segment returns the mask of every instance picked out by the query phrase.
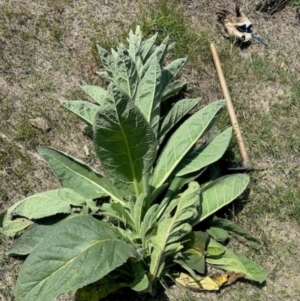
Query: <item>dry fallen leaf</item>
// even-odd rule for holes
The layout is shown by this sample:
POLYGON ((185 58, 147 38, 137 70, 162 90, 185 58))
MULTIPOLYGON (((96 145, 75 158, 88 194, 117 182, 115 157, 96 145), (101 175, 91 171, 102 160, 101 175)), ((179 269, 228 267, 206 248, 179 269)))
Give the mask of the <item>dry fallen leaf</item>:
POLYGON ((205 276, 207 277, 200 277, 199 275, 197 280, 195 280, 185 273, 181 273, 175 280, 176 282, 184 287, 193 291, 204 291, 202 290, 211 291, 215 291, 219 290, 222 286, 227 286, 232 284, 237 281, 237 280, 245 277, 245 274, 241 273, 229 272, 228 273, 224 273, 220 274, 220 273, 212 275, 211 277, 205 276))
POLYGON ((218 273, 211 276, 211 278, 220 286, 218 287, 224 286, 228 286, 232 284, 238 280, 244 278, 246 275, 243 273, 229 272, 221 274, 219 273, 218 273))
POLYGON ((226 273, 222 273, 224 274, 215 274, 211 276, 212 280, 217 284, 219 288, 223 286, 228 280, 228 274, 226 273))
POLYGON ((227 283, 225 284, 226 286, 230 285, 234 283, 238 280, 243 278, 247 275, 243 273, 228 272, 230 273, 226 273, 228 274, 227 283))
POLYGON ((50 130, 50 128, 46 119, 39 117, 38 117, 34 119, 29 119, 29 121, 32 126, 41 130, 44 132, 46 132, 50 130))
POLYGON ((195 291, 201 291, 205 290, 210 291, 214 291, 219 290, 219 286, 209 277, 198 277, 198 280, 196 281, 191 277, 188 275, 184 273, 180 273, 179 277, 178 277, 174 280, 179 284, 190 290, 195 291))

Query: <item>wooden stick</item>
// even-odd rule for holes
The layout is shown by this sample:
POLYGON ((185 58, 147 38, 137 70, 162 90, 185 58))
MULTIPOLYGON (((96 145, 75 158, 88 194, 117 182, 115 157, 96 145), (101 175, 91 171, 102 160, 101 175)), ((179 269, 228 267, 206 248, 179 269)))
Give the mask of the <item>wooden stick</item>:
POLYGON ((235 133, 239 148, 241 157, 243 162, 243 167, 247 168, 251 168, 251 163, 246 149, 245 146, 242 134, 239 127, 238 122, 233 105, 229 92, 223 72, 218 54, 214 44, 212 43, 211 42, 210 47, 215 66, 218 76, 223 94, 224 98, 226 99, 227 105, 227 109, 233 129, 235 133))

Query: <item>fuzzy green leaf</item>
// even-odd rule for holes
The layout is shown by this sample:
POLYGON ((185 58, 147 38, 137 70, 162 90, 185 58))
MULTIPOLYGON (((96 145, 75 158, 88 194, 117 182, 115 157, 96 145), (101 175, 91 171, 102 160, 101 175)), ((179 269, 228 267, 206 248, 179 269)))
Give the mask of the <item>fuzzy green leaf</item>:
POLYGON ((162 93, 162 97, 163 101, 169 98, 174 96, 179 92, 187 86, 185 85, 187 85, 185 81, 175 81, 170 83, 165 87, 165 88, 162 93))
MULTIPOLYGON (((85 85, 80 88, 85 92, 94 100, 101 105, 102 105, 104 99, 107 93, 108 92, 104 89, 98 86, 90 85, 85 85)), ((98 108, 99 110, 99 107, 98 108)))
POLYGON ((120 44, 119 48, 118 49, 118 56, 116 60, 116 70, 114 78, 115 82, 124 92, 128 94, 132 100, 136 92, 137 87, 139 78, 135 63, 131 57, 128 51, 125 47, 124 45, 120 44))
POLYGON ((117 50, 116 52, 114 48, 111 48, 111 52, 114 58, 117 59, 118 55, 117 50))
POLYGON ((12 237, 14 236, 21 231, 22 231, 34 223, 32 221, 25 218, 17 218, 12 220, 9 218, 6 215, 3 221, 3 227, 0 232, 7 236, 12 237))
POLYGON ((226 250, 224 246, 218 243, 212 239, 210 239, 207 248, 206 252, 207 258, 211 258, 209 259, 215 258, 219 258, 223 255, 225 254, 226 250))
POLYGON ((119 202, 125 205, 123 198, 123 193, 120 191, 111 183, 105 178, 91 169, 91 168, 79 160, 72 157, 62 152, 46 147, 38 147, 38 151, 43 157, 49 165, 57 177, 63 187, 69 188, 89 199, 99 198, 105 196, 110 196, 117 202, 119 202))
POLYGON ((146 71, 154 62, 158 60, 160 65, 161 65, 168 51, 169 39, 169 37, 166 37, 159 46, 157 46, 148 59, 144 64, 144 70, 146 71))
POLYGON ((135 34, 131 29, 129 33, 129 38, 127 39, 129 43, 129 53, 134 61, 136 61, 136 56, 139 52, 142 40, 142 34, 140 28, 140 26, 137 26, 136 29, 135 34))
POLYGON ((165 136, 172 128, 175 125, 191 110, 199 103, 200 99, 201 98, 198 98, 194 99, 184 99, 177 102, 174 105, 164 119, 161 125, 159 133, 159 143, 161 144, 165 136))
POLYGON ((181 176, 192 173, 198 171, 207 166, 215 162, 221 158, 224 154, 228 146, 231 139, 232 133, 232 128, 230 127, 214 138, 211 142, 200 147, 186 156, 182 162, 178 167, 176 176, 181 176))
POLYGON ((61 104, 66 108, 77 115, 86 123, 92 125, 96 111, 100 108, 96 105, 92 103, 85 101, 61 101, 61 104))
POLYGON ((147 199, 147 194, 145 193, 143 193, 136 199, 133 210, 133 215, 135 227, 136 232, 139 233, 140 233, 141 221, 142 221, 143 213, 143 209, 145 208, 145 204, 147 199))
POLYGON ((222 177, 217 180, 212 182, 204 187, 201 191, 200 196, 201 200, 197 218, 193 222, 192 224, 195 225, 204 220, 208 217, 216 212, 223 207, 230 203, 240 195, 241 195, 248 185, 250 180, 249 176, 246 174, 236 174, 222 177))
POLYGON ((104 211, 103 214, 113 217, 121 222, 126 226, 128 225, 133 228, 135 227, 135 222, 134 224, 133 218, 126 208, 125 208, 119 203, 105 203, 107 204, 102 204, 104 205, 100 208, 104 211))
POLYGON ((214 120, 215 117, 225 105, 225 101, 221 100, 210 104, 193 115, 181 125, 171 137, 162 153, 153 173, 151 181, 152 186, 159 187, 167 180, 190 150, 192 149, 198 140, 211 124, 214 120))
POLYGON ((223 229, 216 227, 209 227, 211 228, 207 229, 207 233, 215 240, 218 242, 225 242, 229 237, 229 235, 227 231, 223 229))
POLYGON ((105 171, 118 185, 124 189, 129 189, 138 196, 143 192, 143 177, 147 178, 156 155, 157 144, 154 132, 143 116, 130 99, 127 94, 123 93, 116 85, 110 85, 107 98, 106 97, 102 110, 97 111, 94 127, 94 145, 96 153, 102 163, 102 166, 105 171))
POLYGON ((113 80, 113 77, 109 75, 107 71, 96 71, 96 74, 99 75, 99 76, 109 80, 113 80))
POLYGON ((185 185, 197 179, 205 170, 204 168, 203 170, 192 173, 181 177, 174 177, 172 181, 168 190, 169 193, 170 191, 171 196, 174 195, 176 195, 181 188, 185 185))
MULTIPOLYGON (((16 240, 12 246, 7 250, 6 254, 11 256, 18 255, 28 255, 36 246, 39 242, 43 240, 48 233, 52 230, 52 226, 60 221, 76 217, 81 213, 72 213, 66 216, 64 215, 58 215, 49 219, 43 219, 39 221, 42 224, 38 224, 31 222, 33 221, 26 220, 30 222, 29 228, 24 231, 21 237, 16 240)), ((21 231, 17 231, 15 234, 21 231)), ((20 229, 23 230, 25 229, 20 229)))
POLYGON ((153 36, 146 40, 141 43, 140 51, 143 62, 144 65, 145 63, 149 57, 152 53, 152 49, 154 44, 157 37, 157 33, 153 35, 153 36))
POLYGON ((185 64, 187 59, 185 58, 180 58, 173 61, 162 70, 162 90, 164 90, 167 86, 174 78, 183 67, 185 64))
POLYGON ((16 301, 28 301, 37 300, 50 301, 60 294, 71 290, 75 290, 98 280, 126 262, 129 257, 138 258, 138 255, 134 249, 122 241, 118 240, 107 224, 99 221, 90 216, 84 215, 60 222, 46 239, 37 245, 26 260, 21 270, 16 287, 16 301))
POLYGON ((243 237, 249 241, 251 246, 258 249, 261 248, 262 245, 260 241, 248 233, 237 225, 233 224, 227 220, 225 219, 217 218, 215 215, 210 223, 210 225, 214 227, 218 227, 223 229, 227 231, 235 233, 243 237))
POLYGON ((186 238, 187 242, 184 245, 190 249, 194 249, 198 251, 201 255, 204 255, 209 239, 209 238, 206 232, 198 231, 192 231, 186 238))
POLYGON ((149 285, 149 280, 146 274, 141 275, 141 278, 136 278, 136 279, 132 286, 130 287, 135 291, 139 292, 145 290, 146 290, 149 285))
POLYGON ((132 30, 130 30, 129 34, 129 38, 127 39, 129 43, 129 53, 131 57, 135 63, 137 71, 140 77, 141 75, 142 77, 143 70, 143 66, 142 59, 140 51, 142 39, 142 34, 139 26, 138 25, 134 34, 132 30))
POLYGON ((206 261, 217 268, 231 272, 244 273, 246 279, 256 281, 260 283, 265 282, 267 275, 266 271, 263 267, 242 255, 233 253, 228 249, 222 245, 211 239, 210 240, 208 247, 215 248, 219 248, 217 249, 223 250, 223 254, 216 258, 212 258, 209 256, 207 256, 206 261))
POLYGON ((186 238, 187 242, 185 245, 185 248, 181 253, 183 257, 183 261, 185 262, 187 266, 201 274, 204 274, 206 266, 205 265, 205 252, 206 246, 208 242, 208 235, 204 232, 198 231, 191 232, 186 238))
POLYGON ((175 252, 180 248, 180 244, 177 243, 182 237, 189 233, 192 229, 188 222, 195 214, 195 209, 199 202, 199 184, 195 182, 191 182, 187 190, 182 193, 178 199, 177 204, 176 210, 174 214, 171 218, 167 217, 158 223, 157 234, 151 239, 153 246, 153 250, 151 254, 150 273, 153 279, 160 276, 158 271, 161 271, 167 257, 175 252))
POLYGON ((139 109, 142 113, 147 121, 152 127, 155 133, 157 134, 158 130, 160 115, 161 88, 161 69, 159 64, 157 60, 154 60, 152 65, 148 68, 145 74, 140 82, 138 86, 135 100, 135 104, 139 109))
POLYGON ((159 205, 158 210, 157 217, 159 221, 163 220, 164 218, 168 218, 170 217, 172 212, 176 207, 178 203, 178 199, 180 198, 180 195, 178 195, 175 197, 170 201, 170 197, 169 199, 168 196, 165 197, 159 205))
POLYGON ((131 286, 132 289, 138 292, 139 292, 143 291, 147 289, 149 285, 149 279, 148 279, 146 271, 145 271, 143 266, 141 263, 137 263, 132 266, 133 271, 133 275, 135 278, 131 286))
POLYGON ((158 205, 159 204, 155 204, 150 207, 145 214, 145 215, 141 224, 141 228, 140 232, 142 240, 145 241, 145 239, 147 232, 148 231, 152 228, 155 223, 157 219, 156 212, 158 205))
POLYGON ((116 68, 116 61, 114 57, 105 49, 98 45, 97 46, 98 52, 103 65, 107 71, 107 73, 110 78, 114 78, 114 76, 116 68))
POLYGON ((25 217, 29 219, 39 219, 45 217, 54 215, 60 213, 72 213, 71 205, 78 206, 85 206, 85 198, 71 189, 65 188, 60 189, 52 190, 40 193, 30 196, 19 202, 17 206, 9 213, 13 216, 20 216, 25 217))
POLYGON ((190 265, 189 266, 185 260, 187 258, 184 258, 184 260, 177 259, 173 260, 174 262, 179 264, 183 269, 185 269, 194 280, 197 280, 197 275, 194 271, 190 265))
POLYGON ((49 230, 49 226, 48 225, 44 225, 32 224, 18 240, 14 242, 14 244, 10 247, 6 253, 6 254, 10 256, 19 255, 28 255, 36 246, 46 235, 47 231, 49 230))

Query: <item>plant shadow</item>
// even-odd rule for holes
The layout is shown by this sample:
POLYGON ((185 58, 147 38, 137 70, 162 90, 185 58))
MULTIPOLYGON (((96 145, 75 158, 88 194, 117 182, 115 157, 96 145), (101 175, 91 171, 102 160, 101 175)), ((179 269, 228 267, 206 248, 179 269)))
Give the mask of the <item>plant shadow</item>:
POLYGON ((143 294, 141 293, 139 294, 135 292, 129 288, 123 288, 116 292, 103 299, 103 301, 168 301, 170 300, 163 289, 164 288, 160 288, 155 296, 151 296, 150 294, 143 294))

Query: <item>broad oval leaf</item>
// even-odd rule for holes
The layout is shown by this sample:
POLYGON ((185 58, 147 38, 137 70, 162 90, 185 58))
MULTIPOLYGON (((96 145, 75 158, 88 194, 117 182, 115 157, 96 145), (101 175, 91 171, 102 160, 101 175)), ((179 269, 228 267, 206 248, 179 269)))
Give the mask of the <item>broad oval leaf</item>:
POLYGON ((199 231, 192 231, 186 238, 187 242, 183 251, 182 252, 183 260, 187 266, 201 274, 205 273, 206 264, 205 266, 205 251, 208 241, 208 237, 207 233, 199 231))
POLYGON ((225 230, 221 228, 215 227, 211 227, 205 231, 207 231, 207 232, 210 236, 211 237, 218 242, 225 243, 227 239, 228 241, 229 236, 229 233, 225 230))
POLYGON ((194 146, 198 140, 211 124, 213 122, 216 115, 225 105, 225 101, 221 100, 222 101, 216 101, 205 107, 193 115, 181 125, 171 137, 161 155, 152 175, 151 182, 152 186, 159 187, 164 184, 180 163, 187 154, 194 146))
POLYGON ((147 289, 149 285, 149 280, 147 275, 147 271, 144 270, 145 267, 141 263, 137 263, 133 265, 132 266, 132 271, 134 278, 134 280, 131 286, 132 289, 139 292, 143 291, 147 289))
POLYGON ((6 216, 4 219, 3 223, 3 227, 0 232, 7 236, 12 237, 14 236, 21 231, 33 224, 33 222, 25 218, 17 218, 12 220, 6 216))
POLYGON ((125 205, 122 192, 117 189, 114 185, 101 175, 92 170, 91 168, 79 160, 61 152, 48 147, 41 147, 37 147, 38 151, 49 165, 57 177, 63 187, 70 188, 87 198, 92 199, 107 196, 111 196, 116 201, 125 205))
POLYGON ((194 99, 184 99, 177 102, 174 105, 169 112, 165 117, 161 125, 159 133, 159 143, 163 143, 162 142, 165 136, 172 128, 175 125, 191 110, 199 103, 200 99, 201 98, 198 98, 194 99))
POLYGON ((207 166, 215 162, 221 158, 224 154, 230 142, 232 134, 232 128, 230 127, 217 136, 210 142, 200 147, 186 156, 182 162, 178 167, 176 176, 181 176, 198 171, 207 166))
POLYGON ((61 104, 66 108, 77 115, 86 123, 92 126, 94 118, 95 114, 99 108, 100 107, 92 103, 85 101, 76 100, 74 101, 61 101, 61 104))
POLYGON ((50 226, 48 225, 44 225, 32 224, 19 239, 15 241, 13 245, 9 248, 6 254, 10 256, 19 255, 28 255, 45 236, 47 231, 48 231, 50 226))
POLYGON ((21 201, 9 214, 13 216, 15 215, 25 217, 29 219, 39 219, 45 217, 54 215, 60 213, 72 213, 71 205, 78 206, 85 206, 85 198, 71 189, 65 188, 53 190, 39 193, 28 197, 21 201))
POLYGON ((99 221, 90 216, 86 215, 63 221, 57 225, 54 231, 39 244, 35 248, 26 260, 21 270, 16 287, 16 301, 27 301, 38 300, 49 301, 62 293, 77 289, 87 285, 100 279, 127 261, 128 257, 138 258, 138 255, 134 248, 118 239, 107 224, 99 221))
POLYGON ((96 153, 102 164, 105 171, 115 182, 118 187, 129 188, 139 196, 143 191, 143 178, 148 176, 156 155, 157 143, 154 132, 141 113, 134 105, 127 94, 123 92, 116 86, 112 84, 109 88, 107 97, 105 100, 102 110, 98 111, 95 118, 94 131, 94 145, 96 153))
POLYGON ((198 210, 198 215, 192 224, 195 225, 204 220, 208 217, 213 214, 220 209, 230 203, 240 195, 247 187, 249 183, 250 179, 247 174, 238 174, 234 175, 225 176, 209 184, 202 189, 200 195, 200 206, 198 210))

